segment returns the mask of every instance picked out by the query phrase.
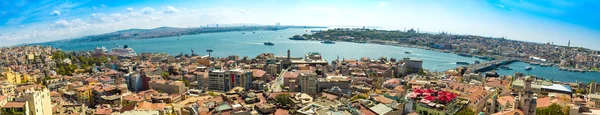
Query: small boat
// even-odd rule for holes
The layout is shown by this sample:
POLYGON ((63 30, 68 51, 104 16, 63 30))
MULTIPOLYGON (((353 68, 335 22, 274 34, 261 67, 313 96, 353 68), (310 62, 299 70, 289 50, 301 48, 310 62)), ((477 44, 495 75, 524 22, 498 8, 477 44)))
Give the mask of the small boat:
POLYGON ((251 32, 254 34, 256 32, 251 32))
POLYGON ((327 41, 323 41, 320 43, 329 44, 335 44, 335 42, 334 41, 326 40, 327 41))
POLYGON ((270 42, 265 42, 264 45, 268 45, 271 46, 275 44, 271 42, 270 42))
POLYGON ((245 32, 241 33, 244 34, 245 34, 245 32))
POLYGON ((479 61, 474 61, 475 64, 479 64, 481 62, 479 61))
POLYGON ((469 63, 467 62, 456 62, 456 64, 461 65, 469 65, 469 63))
POLYGON ((411 54, 411 52, 406 51, 405 54, 411 54))
POLYGON ((509 67, 505 65, 506 66, 501 66, 500 68, 507 70, 511 70, 513 69, 509 67))
POLYGON ((527 71, 534 69, 530 66, 528 66, 524 69, 527 70, 529 70, 527 71))

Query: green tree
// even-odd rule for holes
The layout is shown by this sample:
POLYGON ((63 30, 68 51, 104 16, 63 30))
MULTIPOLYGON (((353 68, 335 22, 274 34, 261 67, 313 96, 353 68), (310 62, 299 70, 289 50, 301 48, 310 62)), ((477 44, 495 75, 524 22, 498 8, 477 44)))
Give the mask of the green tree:
POLYGON ((292 104, 292 101, 290 99, 291 96, 288 94, 278 94, 280 95, 276 95, 275 98, 276 102, 284 106, 287 106, 292 104))
POLYGON ((188 87, 190 86, 190 84, 188 80, 184 78, 185 79, 180 80, 186 85, 184 86, 188 87))
POLYGON ((165 71, 164 72, 163 71, 161 75, 163 79, 167 79, 168 76, 170 76, 169 72, 165 71))
POLYGON ((554 103, 549 106, 545 108, 537 108, 536 111, 536 115, 566 115, 566 113, 563 113, 562 108, 561 106, 555 103, 554 103))
POLYGON ((470 109, 467 108, 463 108, 463 109, 457 112, 456 115, 476 115, 476 113, 470 109))
POLYGON ((587 91, 583 89, 578 89, 577 88, 576 93, 583 94, 587 94, 587 91))
POLYGON ((418 74, 421 75, 426 75, 426 74, 423 69, 420 69, 418 74))

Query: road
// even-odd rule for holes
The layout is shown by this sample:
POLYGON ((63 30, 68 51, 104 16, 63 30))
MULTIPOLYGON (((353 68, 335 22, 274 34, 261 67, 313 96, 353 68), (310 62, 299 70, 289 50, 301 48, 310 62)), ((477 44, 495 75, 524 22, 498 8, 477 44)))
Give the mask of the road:
POLYGON ((280 86, 284 84, 284 80, 283 76, 286 71, 287 73, 287 69, 284 70, 282 70, 281 75, 280 73, 277 77, 276 75, 275 81, 274 79, 270 84, 269 82, 270 86, 269 87, 271 92, 280 92, 284 89, 280 86))

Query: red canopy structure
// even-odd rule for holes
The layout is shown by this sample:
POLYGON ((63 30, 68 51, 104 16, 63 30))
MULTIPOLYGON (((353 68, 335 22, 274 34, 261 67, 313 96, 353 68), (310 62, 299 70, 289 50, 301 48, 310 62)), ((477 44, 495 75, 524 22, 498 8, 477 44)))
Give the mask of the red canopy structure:
POLYGON ((424 100, 425 99, 426 99, 430 101, 434 101, 436 98, 433 96, 425 96, 424 100))
POLYGON ((435 91, 431 89, 428 89, 424 91, 427 93, 435 93, 435 91))
POLYGON ((424 92, 422 89, 415 89, 414 91, 415 93, 419 93, 420 94, 424 92))
POLYGON ((438 100, 441 102, 447 103, 451 101, 453 99, 457 97, 457 95, 456 94, 444 91, 440 91, 442 92, 438 92, 438 100))

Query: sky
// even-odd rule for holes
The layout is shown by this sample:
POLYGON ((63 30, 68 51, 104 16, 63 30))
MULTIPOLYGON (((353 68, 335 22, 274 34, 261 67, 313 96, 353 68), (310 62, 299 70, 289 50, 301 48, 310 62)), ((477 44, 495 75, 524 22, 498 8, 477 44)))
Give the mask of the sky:
POLYGON ((582 47, 600 50, 600 19, 600 1, 594 0, 427 0, 331 0, 324 1, 318 0, 208 0, 144 1, 122 0, 2 0, 0 4, 0 46, 8 46, 26 43, 35 43, 74 38, 105 33, 132 28, 153 28, 165 26, 176 27, 196 27, 209 24, 249 24, 272 25, 278 22, 284 25, 337 26, 376 26, 382 29, 401 30, 405 28, 413 28, 428 32, 438 32, 442 31, 454 34, 464 34, 494 37, 505 37, 509 39, 542 43, 553 43, 559 45, 566 45, 571 39, 571 46, 582 47))

